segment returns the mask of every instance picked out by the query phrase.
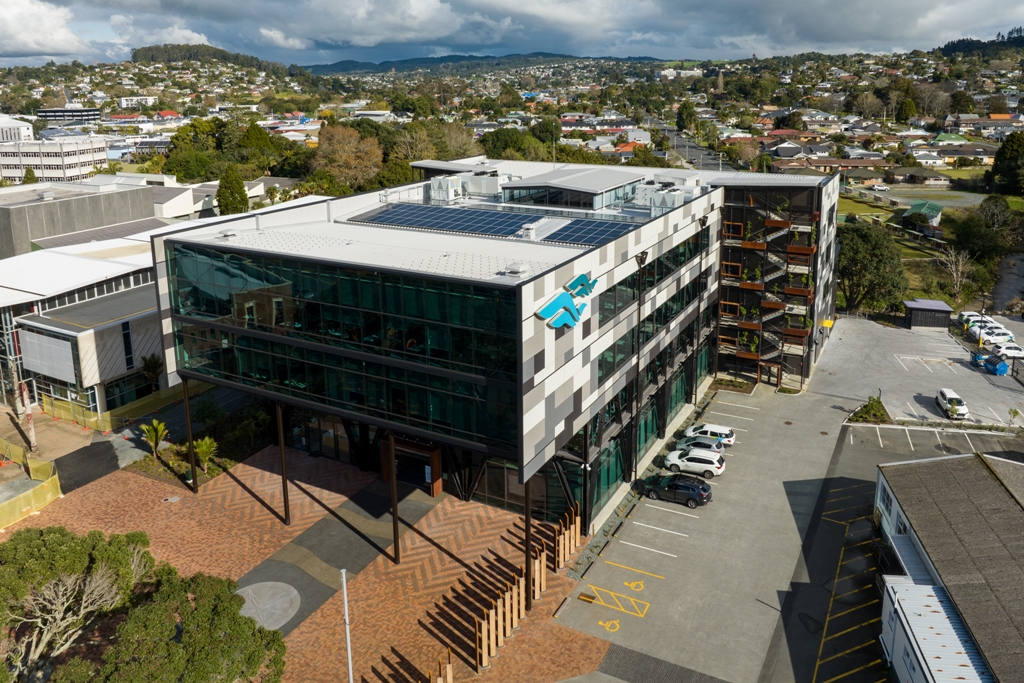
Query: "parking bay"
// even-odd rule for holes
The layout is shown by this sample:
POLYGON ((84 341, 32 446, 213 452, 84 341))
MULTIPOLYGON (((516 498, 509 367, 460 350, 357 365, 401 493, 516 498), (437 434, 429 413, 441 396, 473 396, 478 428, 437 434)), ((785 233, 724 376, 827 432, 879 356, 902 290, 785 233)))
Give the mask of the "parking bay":
POLYGON ((844 413, 809 396, 780 397, 767 390, 750 396, 721 392, 704 414, 704 421, 735 427, 738 442, 726 451, 726 474, 712 480, 713 503, 694 509, 672 502, 641 499, 585 576, 558 619, 560 623, 660 659, 734 683, 754 682, 758 678, 800 550, 844 413), (828 423, 836 426, 830 435, 821 431, 828 423))

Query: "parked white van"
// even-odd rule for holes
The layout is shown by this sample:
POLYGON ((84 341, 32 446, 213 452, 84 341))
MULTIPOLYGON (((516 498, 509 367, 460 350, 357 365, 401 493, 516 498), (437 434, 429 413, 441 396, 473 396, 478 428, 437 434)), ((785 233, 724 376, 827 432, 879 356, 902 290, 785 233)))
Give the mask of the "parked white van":
POLYGON ((962 419, 969 418, 969 412, 965 402, 957 393, 950 389, 946 388, 942 388, 937 392, 935 400, 941 411, 950 419, 962 419))

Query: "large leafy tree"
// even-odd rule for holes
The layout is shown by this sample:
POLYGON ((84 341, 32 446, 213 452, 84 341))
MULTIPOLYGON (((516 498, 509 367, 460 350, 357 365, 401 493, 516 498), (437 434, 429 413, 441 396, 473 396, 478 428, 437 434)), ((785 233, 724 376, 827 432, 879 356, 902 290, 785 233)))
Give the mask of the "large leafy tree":
POLYGON ((962 90, 954 91, 950 96, 949 107, 950 112, 956 114, 973 112, 974 108, 974 101, 972 97, 962 90))
POLYGON ((216 194, 217 203, 221 215, 229 215, 247 212, 249 208, 249 202, 244 183, 235 165, 231 164, 226 167, 220 177, 220 182, 216 194))
POLYGON ((360 185, 374 176, 381 170, 383 159, 382 151, 376 139, 370 137, 362 138, 359 132, 353 128, 339 125, 331 125, 321 128, 316 155, 312 162, 312 169, 317 170, 322 169, 331 175, 338 183, 352 187, 360 185))
POLYGON ((251 618, 239 613, 245 601, 235 593, 236 585, 230 580, 198 574, 186 579, 180 578, 169 565, 158 568, 156 589, 149 601, 132 611, 118 628, 115 644, 104 654, 104 663, 91 679, 110 683, 133 683, 140 681, 155 683, 177 683, 181 681, 259 681, 270 683, 280 681, 283 672, 285 646, 281 632, 264 629, 251 618))
POLYGON ((845 297, 847 310, 856 310, 866 304, 884 306, 899 300, 908 288, 908 283, 902 267, 899 250, 891 235, 882 227, 859 222, 850 224, 846 223, 838 225, 839 256, 837 265, 838 285, 845 297))
POLYGON ((775 128, 778 129, 793 130, 802 131, 804 128, 803 113, 798 110, 791 112, 784 116, 775 120, 775 128))
POLYGON ((1024 194, 1024 132, 1017 131, 1009 134, 997 152, 994 161, 992 171, 994 175, 1002 179, 1018 194, 1024 194))
POLYGON ((693 130, 696 125, 698 120, 695 106, 691 100, 685 100, 681 102, 677 111, 676 122, 677 131, 693 130))

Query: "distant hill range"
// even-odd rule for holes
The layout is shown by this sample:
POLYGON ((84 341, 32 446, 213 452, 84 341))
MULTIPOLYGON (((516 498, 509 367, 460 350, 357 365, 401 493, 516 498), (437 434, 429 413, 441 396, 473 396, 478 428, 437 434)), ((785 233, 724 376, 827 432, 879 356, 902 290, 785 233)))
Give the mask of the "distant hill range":
POLYGON ((1024 28, 1016 27, 1008 31, 1005 35, 1000 33, 995 39, 986 41, 970 38, 964 38, 951 41, 938 49, 944 56, 950 56, 955 54, 972 55, 987 57, 994 57, 1008 51, 1024 49, 1024 28))
MULTIPOLYGON (((311 65, 302 67, 315 75, 328 75, 341 74, 399 72, 422 70, 441 71, 456 70, 460 71, 484 68, 516 68, 563 60, 588 59, 571 55, 540 52, 525 54, 516 54, 501 56, 455 55, 387 61, 379 63, 345 60, 330 64, 311 65)), ((649 57, 629 57, 625 58, 601 57, 596 59, 630 62, 656 62, 665 61, 649 57)))

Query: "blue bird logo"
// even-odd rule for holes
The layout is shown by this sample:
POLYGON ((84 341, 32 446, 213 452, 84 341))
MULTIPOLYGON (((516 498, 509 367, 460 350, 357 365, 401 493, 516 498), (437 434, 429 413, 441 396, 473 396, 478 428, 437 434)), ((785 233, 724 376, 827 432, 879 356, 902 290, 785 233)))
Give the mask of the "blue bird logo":
POLYGON ((553 298, 538 311, 537 315, 546 321, 551 328, 572 328, 577 325, 587 307, 587 303, 577 303, 576 299, 585 298, 592 294, 597 283, 597 279, 591 280, 586 274, 581 274, 564 286, 565 291, 561 292, 553 298))

